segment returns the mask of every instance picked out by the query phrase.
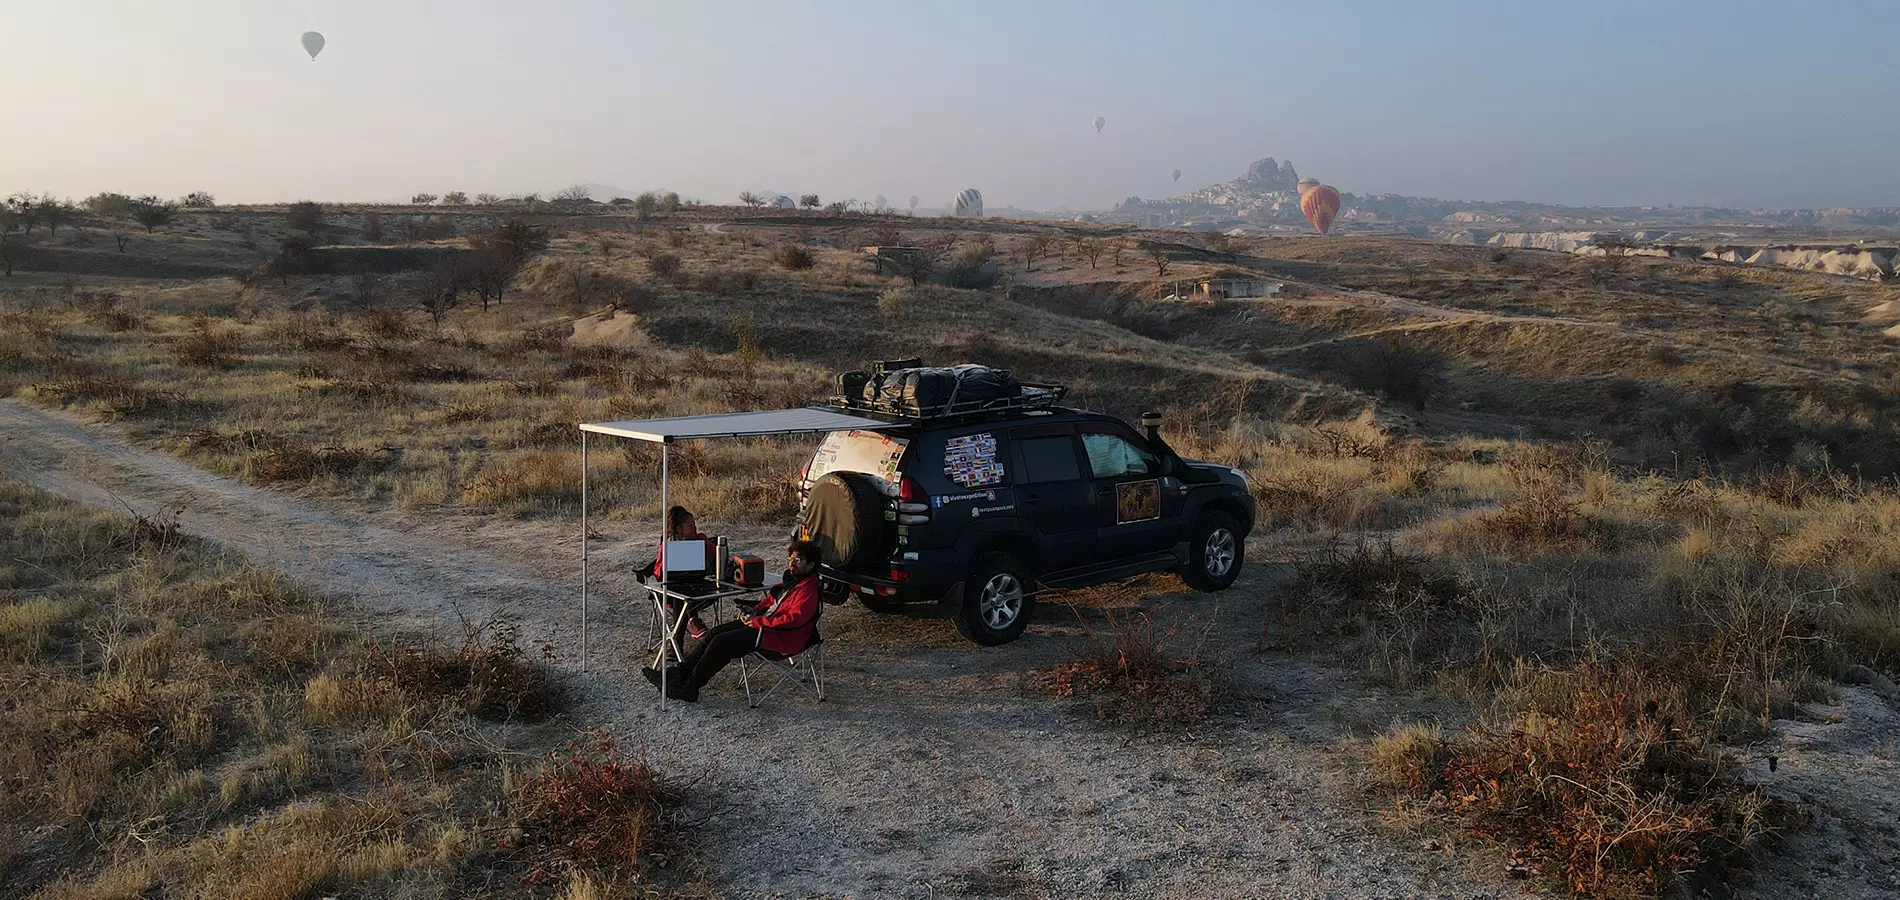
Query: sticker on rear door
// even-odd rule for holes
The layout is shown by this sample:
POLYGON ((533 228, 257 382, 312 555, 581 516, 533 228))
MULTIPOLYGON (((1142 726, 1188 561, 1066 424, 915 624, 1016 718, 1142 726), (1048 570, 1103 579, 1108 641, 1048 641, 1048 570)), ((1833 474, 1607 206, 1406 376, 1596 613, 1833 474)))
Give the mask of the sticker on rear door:
POLYGON ((1157 479, 1116 485, 1117 523, 1123 524, 1160 518, 1160 484, 1157 479))
POLYGON ((946 444, 944 459, 944 473, 953 483, 966 488, 987 487, 1003 483, 1005 475, 1004 467, 999 457, 996 439, 991 432, 949 438, 946 444))

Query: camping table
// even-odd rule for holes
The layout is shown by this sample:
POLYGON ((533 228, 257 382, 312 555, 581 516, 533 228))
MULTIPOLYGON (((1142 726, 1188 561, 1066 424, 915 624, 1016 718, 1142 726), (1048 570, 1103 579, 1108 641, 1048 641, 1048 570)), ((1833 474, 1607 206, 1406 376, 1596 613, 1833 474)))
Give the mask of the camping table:
POLYGON ((775 574, 766 574, 760 586, 750 587, 722 582, 712 583, 713 590, 706 593, 688 594, 670 590, 658 581, 642 585, 653 605, 654 616, 662 623, 663 630, 655 652, 654 667, 662 674, 660 701, 663 708, 666 699, 665 682, 669 657, 673 663, 682 662, 684 653, 680 640, 690 616, 716 605, 722 600, 763 593, 778 584, 781 579, 775 574), (676 604, 677 610, 667 609, 669 600, 676 604))

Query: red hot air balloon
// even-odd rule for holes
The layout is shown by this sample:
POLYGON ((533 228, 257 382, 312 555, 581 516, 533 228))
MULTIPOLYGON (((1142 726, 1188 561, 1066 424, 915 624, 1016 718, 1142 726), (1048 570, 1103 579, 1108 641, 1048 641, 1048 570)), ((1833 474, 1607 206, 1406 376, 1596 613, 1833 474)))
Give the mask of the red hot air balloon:
POLYGON ((1340 194, 1333 187, 1321 184, 1309 188, 1300 194, 1300 207, 1302 212, 1322 235, 1327 234, 1341 204, 1340 194))

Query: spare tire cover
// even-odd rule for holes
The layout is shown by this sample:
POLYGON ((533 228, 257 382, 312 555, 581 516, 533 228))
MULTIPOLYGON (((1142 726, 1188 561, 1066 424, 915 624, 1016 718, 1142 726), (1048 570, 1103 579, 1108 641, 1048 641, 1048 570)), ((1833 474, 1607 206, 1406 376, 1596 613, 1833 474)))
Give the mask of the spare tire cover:
POLYGON ((884 511, 888 502, 870 476, 853 472, 832 472, 821 477, 813 485, 807 500, 800 530, 822 547, 824 564, 845 569, 865 569, 879 562, 885 551, 884 511))

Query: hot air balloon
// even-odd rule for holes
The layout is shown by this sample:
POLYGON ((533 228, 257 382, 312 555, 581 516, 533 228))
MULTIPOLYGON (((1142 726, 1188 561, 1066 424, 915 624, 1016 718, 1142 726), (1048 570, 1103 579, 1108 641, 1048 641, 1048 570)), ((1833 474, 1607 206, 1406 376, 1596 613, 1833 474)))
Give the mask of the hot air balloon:
POLYGON ((1105 117, 1097 116, 1093 118, 1092 123, 1096 132, 1100 133, 1103 129, 1105 125, 1105 117))
POLYGON ((301 34, 301 43, 313 62, 325 45, 325 39, 323 35, 314 31, 310 31, 301 34))
POLYGON ((960 217, 983 217, 982 196, 978 190, 971 188, 963 191, 957 195, 954 206, 954 215, 960 217))
POLYGON ((888 206, 888 202, 886 197, 880 194, 875 197, 874 206, 874 211, 883 212, 888 206))
POLYGON ((1317 183, 1302 192, 1300 199, 1301 210, 1322 236, 1327 234, 1334 219, 1340 208, 1341 199, 1337 190, 1330 186, 1317 183))
POLYGON ((909 208, 913 213, 920 202, 920 198, 916 195, 911 195, 909 198, 909 208))
POLYGON ((792 209, 796 208, 796 200, 789 196, 783 195, 779 195, 772 201, 775 207, 783 209, 792 209))
POLYGON ((1180 169, 1177 168, 1172 171, 1172 180, 1178 182, 1182 174, 1180 169))

